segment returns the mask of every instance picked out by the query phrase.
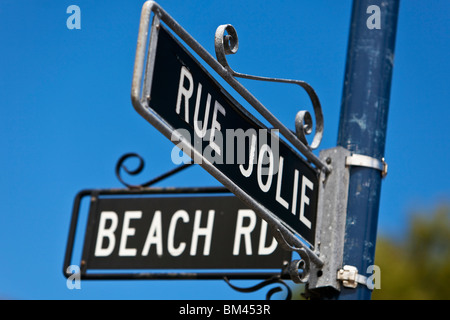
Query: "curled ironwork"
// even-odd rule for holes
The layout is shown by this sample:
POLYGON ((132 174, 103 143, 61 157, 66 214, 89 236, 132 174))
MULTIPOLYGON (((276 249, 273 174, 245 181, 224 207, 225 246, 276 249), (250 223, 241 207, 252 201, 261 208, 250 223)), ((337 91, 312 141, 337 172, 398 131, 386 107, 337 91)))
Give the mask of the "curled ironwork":
POLYGON ((133 176, 138 175, 143 171, 145 163, 143 158, 139 154, 135 153, 127 153, 120 157, 117 163, 115 168, 115 172, 116 176, 120 182, 130 189, 143 188, 148 187, 169 177, 183 170, 193 164, 193 162, 181 165, 159 176, 154 178, 147 182, 138 185, 130 184, 124 181, 121 175, 121 168, 129 175, 133 176), (133 158, 137 159, 139 162, 136 168, 132 170, 127 167, 124 163, 133 158))
POLYGON ((266 300, 270 300, 273 295, 274 294, 283 290, 283 286, 286 290, 286 295, 285 300, 292 300, 292 291, 290 287, 278 276, 274 276, 259 283, 253 286, 245 288, 238 287, 230 283, 230 280, 226 277, 224 277, 225 282, 233 289, 239 292, 245 293, 249 293, 257 291, 267 286, 274 284, 279 284, 281 285, 270 289, 266 295, 266 300))
POLYGON ((307 283, 309 279, 311 267, 311 262, 315 264, 316 266, 321 267, 320 263, 316 261, 311 261, 314 256, 309 254, 305 247, 298 247, 293 245, 288 242, 280 229, 276 229, 273 233, 274 236, 280 245, 284 250, 295 252, 300 256, 300 259, 291 261, 288 270, 291 278, 293 282, 298 283, 307 283))
POLYGON ((318 148, 323 137, 324 123, 321 105, 318 97, 313 88, 306 82, 299 80, 285 79, 257 76, 235 72, 227 63, 226 55, 234 54, 238 51, 239 43, 237 33, 234 27, 229 24, 218 26, 215 35, 215 49, 217 60, 232 76, 242 78, 254 80, 296 84, 303 88, 307 93, 312 103, 315 117, 315 133, 311 144, 310 145, 306 139, 306 135, 312 134, 313 125, 312 118, 308 111, 299 111, 296 116, 295 121, 295 126, 297 138, 307 147, 312 150, 318 148))

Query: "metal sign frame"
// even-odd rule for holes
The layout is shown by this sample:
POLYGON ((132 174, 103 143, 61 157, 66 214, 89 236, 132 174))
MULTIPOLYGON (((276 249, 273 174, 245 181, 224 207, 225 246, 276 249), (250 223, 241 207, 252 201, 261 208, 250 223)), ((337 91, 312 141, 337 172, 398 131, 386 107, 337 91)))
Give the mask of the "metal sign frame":
MULTIPOLYGON (((170 140, 173 131, 171 127, 159 117, 151 111, 148 105, 149 90, 152 77, 152 64, 155 58, 155 38, 162 21, 177 35, 215 71, 277 129, 311 162, 318 167, 316 174, 332 172, 327 164, 312 153, 311 148, 307 146, 301 141, 266 109, 263 105, 234 78, 235 74, 230 68, 222 65, 216 60, 194 39, 166 12, 156 3, 148 0, 143 6, 139 30, 132 84, 131 97, 132 103, 136 111, 170 140), (147 66, 144 73, 144 66, 146 59, 146 53, 149 31, 151 14, 154 12, 148 51, 147 66)), ((319 268, 323 266, 323 262, 313 250, 296 236, 294 230, 284 223, 265 207, 253 199, 229 178, 207 161, 203 161, 202 167, 206 170, 257 213, 263 219, 267 221, 279 243, 285 246, 286 250, 298 252, 301 257, 319 268)), ((199 152, 181 140, 184 150, 191 150, 194 155, 199 152)), ((309 95, 316 98, 314 91, 306 84, 301 86, 307 89, 309 95)))

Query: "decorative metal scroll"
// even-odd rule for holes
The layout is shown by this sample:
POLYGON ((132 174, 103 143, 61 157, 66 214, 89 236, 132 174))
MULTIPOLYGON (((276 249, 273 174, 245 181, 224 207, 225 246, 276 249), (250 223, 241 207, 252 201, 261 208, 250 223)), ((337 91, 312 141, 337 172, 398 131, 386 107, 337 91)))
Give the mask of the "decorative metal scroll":
POLYGON ((307 111, 302 110, 297 113, 295 120, 295 127, 297 136, 300 140, 300 141, 311 149, 317 149, 322 139, 324 126, 322 108, 318 96, 310 85, 304 81, 287 79, 273 78, 257 76, 235 72, 229 65, 225 55, 234 54, 238 51, 239 43, 237 33, 234 27, 229 24, 218 26, 215 35, 215 50, 217 59, 222 66, 235 77, 255 80, 295 84, 300 86, 306 91, 312 102, 316 123, 316 131, 311 145, 309 145, 305 135, 311 134, 313 126, 311 114, 307 111), (225 32, 229 33, 226 36, 225 32))
MULTIPOLYGON (((295 247, 289 244, 284 237, 283 232, 276 230, 276 232, 273 232, 274 236, 277 240, 281 247, 287 251, 296 252, 298 253, 301 259, 299 260, 294 260, 290 262, 289 269, 289 273, 293 282, 296 283, 304 283, 308 282, 311 266, 311 259, 306 250, 302 248, 295 247)), ((317 264, 316 262, 313 263, 317 264)))
POLYGON ((169 177, 185 169, 193 164, 193 162, 181 165, 159 176, 154 178, 147 182, 137 185, 128 184, 128 183, 124 181, 121 175, 121 168, 130 175, 137 175, 141 173, 144 168, 145 163, 143 159, 139 154, 135 153, 127 153, 120 158, 117 163, 115 168, 115 172, 116 176, 120 182, 130 189, 143 188, 148 187, 169 177), (133 158, 138 159, 139 163, 136 169, 132 170, 128 169, 124 164, 127 160, 133 158))
POLYGON ((226 277, 224 277, 225 282, 233 289, 239 292, 246 293, 251 293, 259 290, 265 287, 276 283, 281 285, 269 290, 266 294, 266 300, 270 300, 273 295, 274 294, 283 290, 282 287, 286 288, 286 295, 285 300, 292 300, 292 290, 279 276, 275 276, 263 281, 256 285, 246 288, 238 287, 230 283, 230 280, 226 277))

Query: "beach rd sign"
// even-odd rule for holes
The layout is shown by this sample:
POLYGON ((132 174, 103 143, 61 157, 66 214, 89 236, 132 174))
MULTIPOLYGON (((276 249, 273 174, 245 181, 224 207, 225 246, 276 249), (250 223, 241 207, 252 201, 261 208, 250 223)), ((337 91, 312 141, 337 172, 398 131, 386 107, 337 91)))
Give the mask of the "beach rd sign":
POLYGON ((96 197, 91 206, 86 231, 83 253, 84 266, 88 271, 103 270, 144 270, 161 269, 180 270, 189 269, 194 270, 217 269, 243 270, 254 269, 282 269, 290 260, 290 253, 283 250, 272 236, 265 221, 259 218, 255 213, 233 195, 158 194, 152 195, 112 195, 96 197))

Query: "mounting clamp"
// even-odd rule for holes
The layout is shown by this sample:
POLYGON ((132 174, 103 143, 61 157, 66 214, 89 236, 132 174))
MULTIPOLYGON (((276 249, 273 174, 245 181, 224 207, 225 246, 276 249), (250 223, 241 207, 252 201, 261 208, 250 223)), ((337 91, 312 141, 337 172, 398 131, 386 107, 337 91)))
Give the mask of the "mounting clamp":
POLYGON ((381 171, 382 177, 383 178, 385 178, 387 174, 388 168, 388 166, 383 157, 381 160, 369 156, 357 154, 353 154, 351 155, 346 157, 346 166, 359 166, 371 168, 376 169, 381 171))
POLYGON ((345 287, 351 288, 355 288, 360 284, 367 286, 367 277, 362 275, 358 274, 358 270, 357 268, 353 266, 345 265, 342 269, 338 270, 337 275, 337 279, 341 281, 342 281, 342 285, 345 287))

